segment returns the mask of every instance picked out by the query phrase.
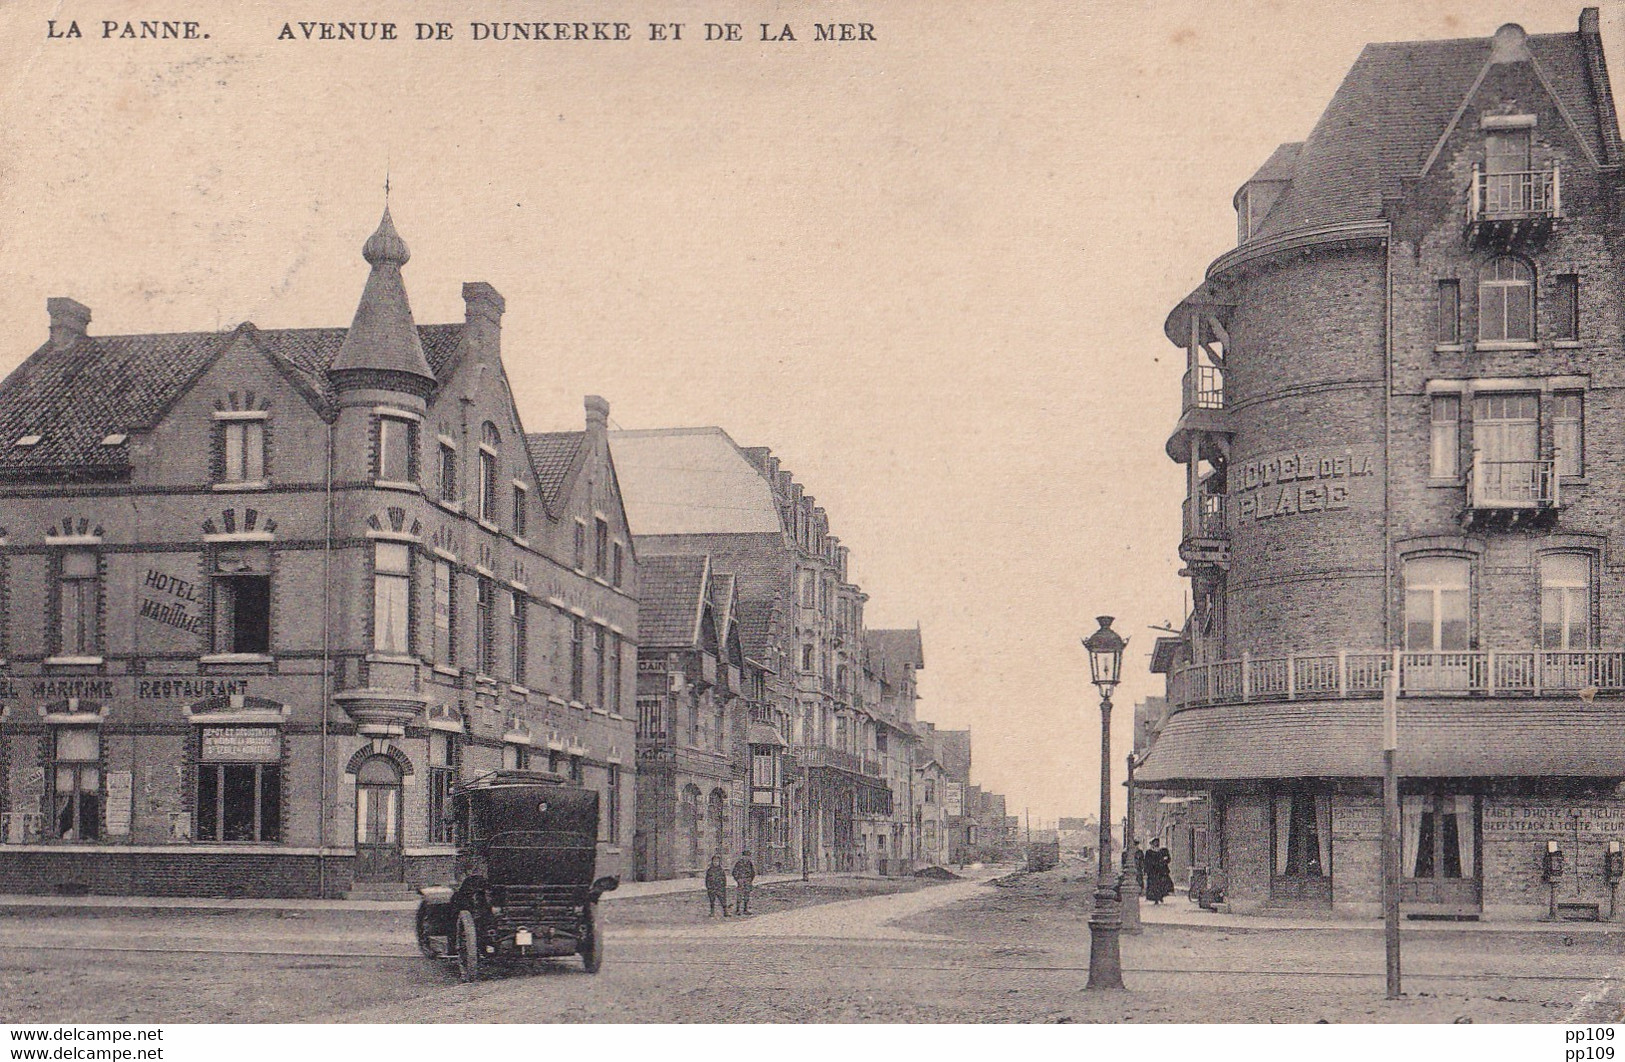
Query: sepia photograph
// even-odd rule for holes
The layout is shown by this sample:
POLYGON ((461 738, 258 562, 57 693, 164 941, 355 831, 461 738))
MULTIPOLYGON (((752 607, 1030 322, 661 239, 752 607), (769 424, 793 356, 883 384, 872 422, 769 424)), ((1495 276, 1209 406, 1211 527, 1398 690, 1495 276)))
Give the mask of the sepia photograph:
MULTIPOLYGON (((1206 1024, 1299 1025, 1295 1047, 1336 1045, 1315 1025, 1518 1025, 1553 1057, 1607 1060, 1625 999, 1625 503, 1625 148, 1610 72, 1625 56, 1625 5, 1529 0, 1142 0, 1077 2, 338 0, 15 0, 0 6, 0 1020, 8 1058, 181 1059, 165 1036, 189 1026, 278 1025, 268 1044, 305 1051, 295 1025, 1158 1025, 1155 1041, 1099 1031, 1018 1043, 1200 1052, 1206 1024)), ((738 1031, 705 1051, 797 1051, 783 1033, 738 1031)), ((452 1043, 414 1029, 382 1042, 409 1054, 452 1043)), ((912 1050, 848 1030, 826 1050, 912 1050)), ((911 1049, 987 1053, 941 1028, 911 1049)), ((1424 1043, 1445 1052, 1474 1033, 1436 1029, 1424 1043)))

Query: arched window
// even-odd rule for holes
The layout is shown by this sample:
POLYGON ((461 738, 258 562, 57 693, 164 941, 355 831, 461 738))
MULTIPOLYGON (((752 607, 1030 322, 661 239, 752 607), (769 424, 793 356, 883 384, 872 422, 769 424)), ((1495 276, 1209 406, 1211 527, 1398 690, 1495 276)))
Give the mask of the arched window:
POLYGON ((1514 257, 1505 256, 1494 259, 1485 265, 1479 277, 1479 341, 1532 341, 1534 337, 1534 288, 1532 271, 1526 263, 1514 257))
POLYGON ((486 422, 483 426, 479 457, 479 519, 488 523, 495 523, 497 518, 497 456, 500 445, 500 435, 493 424, 486 422))

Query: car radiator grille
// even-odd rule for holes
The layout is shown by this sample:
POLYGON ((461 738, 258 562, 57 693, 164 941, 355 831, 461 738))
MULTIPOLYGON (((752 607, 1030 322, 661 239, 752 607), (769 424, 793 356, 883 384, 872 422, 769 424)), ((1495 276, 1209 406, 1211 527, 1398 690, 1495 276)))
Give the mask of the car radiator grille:
POLYGON ((523 887, 508 886, 503 888, 499 914, 494 914, 494 925, 499 931, 508 932, 521 928, 551 927, 573 933, 579 924, 578 910, 582 902, 582 890, 573 886, 545 886, 523 887))

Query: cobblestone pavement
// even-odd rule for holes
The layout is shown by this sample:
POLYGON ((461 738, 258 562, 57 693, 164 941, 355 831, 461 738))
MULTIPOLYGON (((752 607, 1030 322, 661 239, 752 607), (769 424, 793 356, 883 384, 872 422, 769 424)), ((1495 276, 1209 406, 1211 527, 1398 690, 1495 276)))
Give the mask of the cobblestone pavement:
POLYGON ((1348 928, 1234 931, 1159 925, 1122 942, 1128 993, 1087 993, 1087 888, 1063 883, 1005 890, 970 881, 796 908, 739 920, 653 925, 606 907, 610 929, 604 970, 594 978, 571 960, 466 985, 417 955, 402 913, 277 912, 88 917, 77 915, 0 917, 0 1021, 793 1021, 1555 1021, 1618 1017, 1610 992, 1621 961, 1619 935, 1413 933, 1406 946, 1406 1000, 1383 1000, 1381 936, 1348 928))

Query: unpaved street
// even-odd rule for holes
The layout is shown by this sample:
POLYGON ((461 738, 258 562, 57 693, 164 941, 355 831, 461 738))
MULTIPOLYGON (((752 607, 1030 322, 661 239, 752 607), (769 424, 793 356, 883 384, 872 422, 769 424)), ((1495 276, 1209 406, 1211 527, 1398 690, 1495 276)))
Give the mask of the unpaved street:
MULTIPOLYGON (((695 896, 624 900, 604 907, 611 934, 603 973, 588 977, 574 960, 467 985, 417 956, 403 912, 323 912, 295 917, 271 912, 204 914, 7 916, 0 921, 0 1021, 631 1021, 1564 1021, 1621 965, 1619 935, 1416 931, 1407 944, 1407 1000, 1383 1001, 1381 936, 1352 929, 1226 931, 1158 925, 1123 942, 1128 994, 1083 992, 1088 962, 1087 886, 1051 875, 1009 890, 969 881, 827 902, 724 922, 693 914, 704 902, 695 896)), ((820 899, 844 894, 826 883, 820 899)))

